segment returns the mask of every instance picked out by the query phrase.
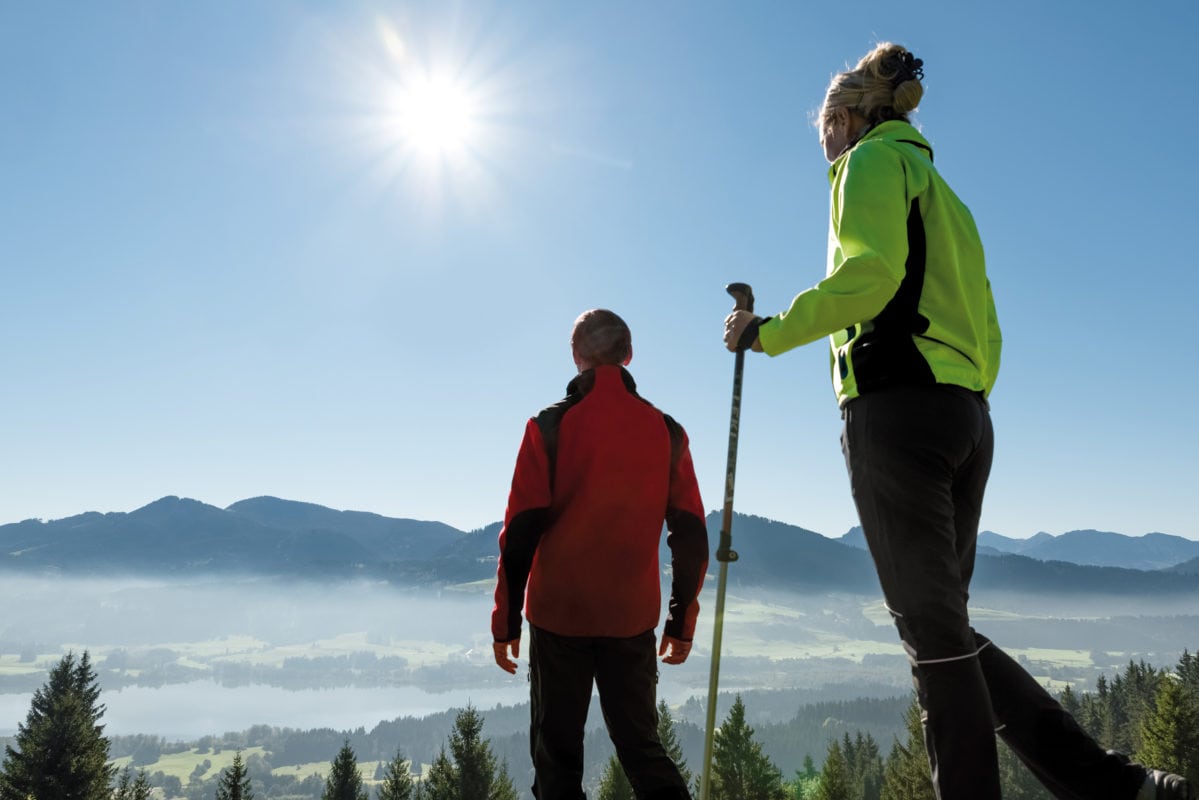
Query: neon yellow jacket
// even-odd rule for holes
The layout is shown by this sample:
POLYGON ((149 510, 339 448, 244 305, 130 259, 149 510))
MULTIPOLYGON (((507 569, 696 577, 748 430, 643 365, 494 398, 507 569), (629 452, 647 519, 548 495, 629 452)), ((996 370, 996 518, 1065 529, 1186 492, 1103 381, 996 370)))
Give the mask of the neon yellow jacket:
POLYGON ((840 405, 865 392, 900 384, 949 383, 990 394, 1000 363, 1001 336, 979 235, 970 212, 933 167, 931 146, 909 123, 889 120, 874 127, 853 147, 839 157, 830 167, 831 199, 827 276, 814 287, 796 295, 788 310, 769 319, 759 328, 759 342, 769 356, 830 336, 833 385, 840 405))

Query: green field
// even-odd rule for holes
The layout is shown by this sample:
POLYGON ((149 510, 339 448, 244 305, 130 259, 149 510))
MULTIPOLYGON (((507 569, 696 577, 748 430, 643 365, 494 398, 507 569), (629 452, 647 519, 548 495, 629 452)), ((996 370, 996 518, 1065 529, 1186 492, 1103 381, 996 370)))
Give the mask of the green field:
POLYGON ((37 654, 33 661, 21 661, 19 654, 0 654, 0 676, 11 675, 23 675, 46 672, 62 657, 62 653, 37 654))
MULTIPOLYGON (((162 772, 168 776, 177 777, 186 785, 198 766, 207 761, 211 764, 200 777, 204 780, 210 780, 232 765, 236 751, 228 749, 215 753, 193 749, 177 753, 163 755, 154 763, 141 766, 133 771, 143 769, 148 773, 162 772)), ((300 780, 313 776, 324 777, 329 773, 330 762, 323 761, 306 764, 281 767, 272 770, 273 774, 280 776, 288 775, 300 780)), ((370 787, 378 783, 374 777, 380 761, 359 762, 359 771, 365 783, 370 787)), ((240 751, 244 760, 255 754, 267 756, 263 747, 250 747, 240 751)), ((112 762, 120 771, 129 765, 132 757, 125 757, 112 762)))
MULTIPOLYGON (((162 771, 165 775, 177 777, 186 784, 196 768, 206 760, 211 761, 211 766, 202 777, 207 779, 231 766, 236 754, 236 750, 224 750, 215 754, 210 751, 189 750, 184 752, 162 755, 155 763, 139 767, 149 772, 162 771)), ((254 754, 265 755, 263 747, 251 747, 241 751, 243 760, 254 754)), ((125 757, 113 761, 117 768, 122 770, 131 763, 132 757, 125 757)))

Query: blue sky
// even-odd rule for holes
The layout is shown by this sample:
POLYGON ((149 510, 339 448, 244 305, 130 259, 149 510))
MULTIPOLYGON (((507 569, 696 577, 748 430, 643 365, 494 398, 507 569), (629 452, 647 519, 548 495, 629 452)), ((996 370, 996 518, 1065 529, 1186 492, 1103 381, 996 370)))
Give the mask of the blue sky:
MULTIPOLYGON (((1004 365, 992 400, 999 447, 982 526, 1012 537, 1092 527, 1135 535, 1155 530, 1199 539, 1194 504, 1197 375, 1194 336, 1196 177, 1193 35, 1199 26, 1196 4, 982 3, 425 2, 116 2, 6 3, 0 13, 0 453, 0 522, 133 509, 169 493, 221 506, 262 494, 474 528, 501 518, 524 419, 560 396, 573 371, 567 341, 572 319, 586 307, 612 307, 634 330, 633 372, 643 394, 688 427, 706 506, 721 507, 733 359, 719 341, 730 280, 753 283, 761 313, 774 313, 824 274, 828 169, 810 123, 830 76, 883 39, 904 43, 925 61, 926 95, 916 120, 935 147, 940 169, 977 216, 1005 336, 1004 365), (426 81, 461 121, 418 137, 420 117, 406 101, 426 81)), ((840 426, 823 343, 746 364, 736 508, 837 536, 856 523, 838 443, 840 426)))

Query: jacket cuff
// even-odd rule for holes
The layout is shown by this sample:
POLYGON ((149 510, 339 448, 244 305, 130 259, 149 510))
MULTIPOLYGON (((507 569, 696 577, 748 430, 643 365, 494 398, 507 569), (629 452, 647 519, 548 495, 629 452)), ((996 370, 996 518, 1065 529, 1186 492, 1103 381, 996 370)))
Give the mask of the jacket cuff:
POLYGON ((771 319, 770 317, 756 317, 746 326, 738 340, 737 347, 737 351, 743 351, 751 349, 754 341, 758 339, 759 331, 760 326, 771 319))

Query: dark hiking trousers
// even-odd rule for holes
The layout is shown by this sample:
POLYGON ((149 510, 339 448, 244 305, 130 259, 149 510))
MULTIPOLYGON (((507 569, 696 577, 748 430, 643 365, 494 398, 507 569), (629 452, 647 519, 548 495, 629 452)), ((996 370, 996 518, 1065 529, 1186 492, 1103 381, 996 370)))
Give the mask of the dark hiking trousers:
POLYGON ((604 720, 618 757, 638 800, 691 800, 679 770, 661 745, 657 730, 656 688, 657 678, 656 641, 653 630, 631 638, 560 636, 530 625, 531 751, 535 774, 533 793, 538 800, 582 800, 584 731, 593 683, 598 689, 604 720))
POLYGON ((853 399, 845 405, 842 443, 854 499, 887 605, 909 658, 923 718, 925 740, 935 788, 941 800, 998 800, 1000 796, 995 736, 996 732, 1052 793, 1060 799, 1107 798, 1133 800, 1146 775, 1145 769, 1118 754, 1105 752, 1045 690, 1012 659, 971 627, 967 611, 968 589, 974 566, 979 517, 995 444, 987 403, 981 395, 953 385, 896 386, 853 399))

